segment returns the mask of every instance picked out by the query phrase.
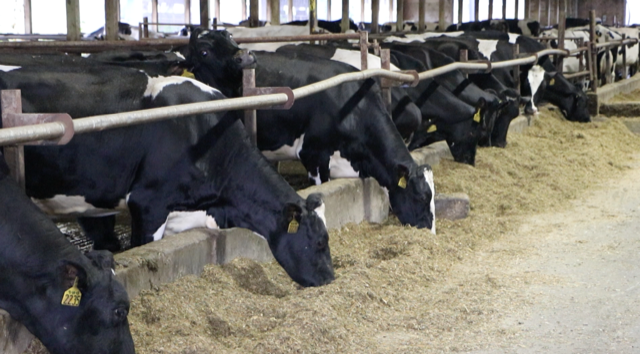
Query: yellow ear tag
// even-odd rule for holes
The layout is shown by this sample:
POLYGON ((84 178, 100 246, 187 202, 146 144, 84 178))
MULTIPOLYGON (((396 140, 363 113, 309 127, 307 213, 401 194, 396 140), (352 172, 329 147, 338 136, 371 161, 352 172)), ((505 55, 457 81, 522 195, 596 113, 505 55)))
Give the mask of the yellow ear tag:
POLYGON ((553 77, 550 81, 549 85, 553 86, 555 84, 555 80, 553 77))
POLYGON ((288 227, 288 231, 287 232, 291 234, 291 233, 295 233, 298 231, 299 227, 299 223, 294 219, 289 223, 288 227))
POLYGON ((181 76, 183 77, 192 78, 190 79, 195 79, 195 77, 193 73, 185 69, 184 69, 181 76))
POLYGON ((436 132, 437 131, 437 127, 435 125, 431 125, 427 130, 427 134, 428 133, 436 132))
POLYGON ((401 177, 398 183, 398 186, 403 189, 406 189, 407 185, 407 182, 405 177, 403 177, 405 176, 401 177))
POLYGON ((473 120, 474 121, 477 123, 480 123, 481 119, 481 111, 479 110, 478 109, 474 115, 473 120))
POLYGON ((62 305, 67 306, 78 307, 80 303, 82 295, 80 291, 77 286, 78 282, 78 278, 76 276, 73 286, 64 292, 63 297, 61 303, 62 305))

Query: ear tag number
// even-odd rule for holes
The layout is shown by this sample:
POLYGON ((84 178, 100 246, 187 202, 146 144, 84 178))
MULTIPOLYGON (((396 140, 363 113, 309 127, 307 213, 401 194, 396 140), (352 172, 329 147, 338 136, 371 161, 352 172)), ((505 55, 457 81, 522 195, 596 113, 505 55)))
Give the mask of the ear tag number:
POLYGON ((398 183, 398 186, 403 189, 406 189, 407 185, 407 182, 405 177, 403 177, 405 176, 401 177, 398 183))
POLYGON ((476 123, 480 123, 481 119, 481 112, 480 110, 476 110, 478 111, 474 114, 473 121, 475 121, 476 123))
POLYGON ((190 79, 195 79, 195 75, 191 72, 185 69, 184 69, 181 76, 183 77, 192 78, 190 79))
POLYGON ((299 223, 294 219, 289 223, 288 227, 288 231, 287 232, 291 234, 297 232, 299 228, 299 223))
POLYGON ((555 84, 555 78, 552 78, 550 81, 549 85, 552 86, 555 84))
POLYGON ((435 125, 431 125, 427 130, 427 134, 428 133, 436 132, 437 131, 437 127, 435 125))
POLYGON ((61 303, 62 305, 66 306, 79 307, 82 295, 80 291, 77 286, 78 282, 78 278, 76 276, 73 286, 64 292, 63 297, 61 303))

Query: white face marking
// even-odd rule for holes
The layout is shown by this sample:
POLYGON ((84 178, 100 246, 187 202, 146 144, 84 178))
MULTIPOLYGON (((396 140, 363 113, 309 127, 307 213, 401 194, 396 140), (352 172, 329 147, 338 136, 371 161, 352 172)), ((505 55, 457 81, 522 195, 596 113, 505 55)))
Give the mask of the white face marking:
POLYGON ((186 59, 180 52, 174 52, 175 55, 179 58, 183 60, 187 60, 186 59))
POLYGON ((13 71, 11 70, 16 70, 22 68, 19 66, 14 66, 4 65, 0 65, 0 70, 6 72, 13 71))
POLYGON ((534 65, 529 71, 527 76, 529 84, 531 88, 531 100, 532 106, 534 111, 538 111, 534 103, 534 97, 536 93, 544 79, 545 70, 539 65, 534 65))
POLYGON ((520 36, 520 34, 518 34, 508 33, 509 39, 509 43, 514 44, 516 44, 517 40, 520 36))
POLYGON ((313 174, 310 172, 308 172, 308 178, 314 181, 315 185, 319 185, 322 184, 321 179, 319 175, 319 167, 318 167, 315 175, 311 175, 313 174))
POLYGON ((121 200, 118 206, 114 209, 97 208, 91 204, 86 202, 84 196, 77 196, 55 195, 53 198, 40 200, 32 198, 32 201, 45 213, 51 215, 67 215, 90 216, 98 217, 99 216, 107 216, 117 214, 121 211, 126 210, 126 205, 124 200, 121 200))
POLYGON ((113 276, 117 275, 116 274, 115 270, 112 268, 111 271, 113 276))
POLYGON ((430 212, 432 213, 433 221, 431 231, 435 236, 436 232, 436 228, 435 209, 435 187, 434 182, 433 173, 431 169, 426 169, 423 171, 425 179, 431 190, 431 195, 432 195, 430 203, 430 212))
POLYGON ((478 48, 479 52, 483 54, 486 58, 486 59, 490 60, 491 58, 492 53, 496 51, 498 42, 498 40, 486 40, 478 39, 479 45, 478 43, 478 48))
MULTIPOLYGON (((347 50, 343 49, 336 49, 336 50, 331 60, 341 62, 352 66, 361 71, 361 55, 360 51, 347 50)), ((367 64, 369 69, 381 69, 381 58, 372 54, 368 54, 367 60, 367 64)), ((399 71, 401 70, 391 63, 390 68, 391 71, 399 71)))
POLYGON ((203 91, 212 94, 219 93, 221 92, 201 82, 186 77, 180 76, 169 76, 167 77, 159 76, 157 77, 148 77, 148 82, 147 87, 144 93, 144 97, 148 97, 151 96, 154 100, 161 91, 167 86, 172 85, 179 85, 185 82, 189 82, 203 91))
POLYGON ((201 38, 209 33, 209 31, 206 31, 206 30, 202 32, 198 35, 198 38, 201 38))
POLYGON ((351 165, 350 161, 342 157, 339 151, 335 151, 333 155, 330 158, 329 168, 330 170, 330 178, 359 178, 359 174, 351 165))
POLYGON ((192 229, 196 228, 219 229, 215 219, 204 211, 174 211, 168 214, 166 222, 153 234, 154 242, 161 239, 165 236, 170 236, 192 229))
POLYGON ((323 222, 324 223, 326 229, 325 207, 325 205, 323 201, 320 206, 315 209, 314 210, 314 211, 323 222))
POLYGON ((279 148, 275 150, 267 151, 262 151, 263 155, 269 160, 272 161, 295 160, 299 160, 299 154, 303 146, 304 140, 304 133, 299 138, 295 139, 292 145, 284 145, 279 148))
POLYGON ((459 37, 465 33, 462 31, 455 32, 443 32, 445 33, 437 32, 428 32, 420 34, 408 34, 404 36, 407 38, 403 38, 394 36, 385 37, 384 42, 396 42, 409 43, 414 41, 418 41, 422 42, 426 39, 429 38, 445 36, 448 37, 459 37))

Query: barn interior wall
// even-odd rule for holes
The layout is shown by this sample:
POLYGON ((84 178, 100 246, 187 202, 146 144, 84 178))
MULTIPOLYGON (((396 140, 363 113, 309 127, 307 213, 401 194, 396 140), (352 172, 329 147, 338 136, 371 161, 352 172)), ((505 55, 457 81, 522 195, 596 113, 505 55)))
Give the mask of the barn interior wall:
MULTIPOLYGON (((439 22, 439 0, 426 0, 425 5, 425 22, 439 22)), ((419 17, 419 0, 405 0, 404 7, 404 18, 408 21, 418 21, 419 17)), ((453 0, 445 0, 445 21, 450 24, 453 20, 453 0)))
MULTIPOLYGON (((596 16, 602 18, 605 24, 610 25, 615 25, 618 21, 622 26, 625 16, 625 0, 583 0, 579 2, 578 9, 579 16, 582 18, 588 18, 590 10, 596 10, 596 16)), ((639 0, 632 0, 637 1, 639 0)))
MULTIPOLYGON (((623 21, 625 13, 625 0, 566 0, 567 7, 566 12, 568 17, 588 18, 590 10, 594 9, 598 17, 606 16, 606 24, 610 25, 614 24, 614 19, 620 22, 623 21)), ((562 0, 530 0, 530 18, 539 20, 543 26, 549 26, 556 25, 558 21, 558 5, 562 0)))

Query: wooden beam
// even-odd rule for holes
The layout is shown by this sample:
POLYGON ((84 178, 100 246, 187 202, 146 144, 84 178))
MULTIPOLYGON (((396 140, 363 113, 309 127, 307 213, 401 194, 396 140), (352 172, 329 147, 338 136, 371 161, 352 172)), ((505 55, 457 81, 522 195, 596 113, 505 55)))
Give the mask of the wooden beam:
POLYGON ((475 0, 474 3, 474 21, 477 22, 479 21, 479 0, 475 0))
POLYGON ((270 3, 271 11, 271 15, 270 19, 271 25, 280 25, 280 0, 271 0, 271 5, 270 3))
POLYGON ((221 0, 214 0, 215 2, 215 16, 218 22, 221 23, 221 0))
MULTIPOLYGON (((259 7, 260 1, 258 0, 250 0, 249 9, 249 26, 252 27, 259 27, 259 7)), ((243 2, 246 7, 246 2, 243 0, 243 2)))
POLYGON ((502 0, 502 19, 505 20, 506 20, 507 14, 507 0, 502 0))
POLYGON ((549 26, 551 25, 551 0, 547 0, 547 20, 546 25, 549 26))
MULTIPOLYGON (((344 34, 349 28, 349 0, 342 0, 342 11, 341 26, 341 30, 344 34)), ((293 0, 288 0, 291 1, 293 0)))
POLYGON ((530 17, 530 0, 524 0, 524 17, 525 19, 529 19, 530 17))
MULTIPOLYGON (((160 22, 159 21, 158 12, 158 0, 151 0, 151 5, 152 11, 151 22, 156 23, 160 22)), ((158 30, 158 26, 156 25, 151 25, 152 29, 157 32, 158 30)))
POLYGON ((493 19, 492 15, 493 17, 494 4, 494 0, 489 0, 489 5, 488 20, 492 20, 493 19))
POLYGON ((327 0, 327 20, 330 21, 332 20, 331 11, 332 7, 331 4, 331 0, 327 0))
MULTIPOLYGON (((439 7, 439 21, 438 28, 439 26, 439 31, 443 32, 445 31, 446 23, 445 13, 446 1, 444 0, 440 0, 439 7)), ((424 26, 423 29, 421 30, 424 30, 424 26)))
POLYGON ((515 3, 514 19, 519 19, 519 0, 516 0, 515 3))
POLYGON ((209 0, 200 0, 200 27, 205 29, 209 29, 210 27, 209 0))
POLYGON ((360 20, 361 18, 360 22, 365 22, 365 0, 361 0, 361 11, 360 13, 361 15, 360 20))
POLYGON ((463 15, 463 0, 458 0, 458 23, 459 25, 462 23, 463 15))
MULTIPOLYGON (((105 0, 105 28, 106 32, 105 39, 108 40, 118 40, 118 27, 117 6, 117 0, 105 0)), ((78 22, 79 24, 79 17, 78 22)))
POLYGON ((372 10, 371 32, 372 33, 379 33, 379 22, 380 4, 380 0, 372 0, 371 4, 372 10))
POLYGON ((241 18, 242 20, 246 20, 247 18, 247 9, 246 0, 241 0, 241 18))
POLYGON ((318 28, 317 7, 317 0, 309 0, 309 16, 310 34, 317 32, 318 28))
POLYGON ((185 9, 184 16, 184 21, 186 24, 190 24, 191 22, 191 0, 184 0, 184 5, 185 9))
POLYGON ((25 30, 25 34, 32 34, 32 25, 31 4, 31 0, 24 0, 24 16, 25 30))
POLYGON ((288 0, 288 22, 294 21, 293 20, 293 0, 288 0))
MULTIPOLYGON (((423 32, 426 26, 425 21, 425 5, 426 7, 425 1, 427 0, 419 0, 419 11, 418 26, 418 30, 419 32, 423 32)), ((439 8, 439 18, 444 15, 442 13, 444 9, 440 7, 439 8)), ((441 7, 442 4, 442 0, 438 2, 441 7)))
MULTIPOLYGON (((559 23, 560 19, 560 4, 561 0, 556 0, 556 23, 559 23)), ((564 12, 564 9, 563 10, 564 12)))
MULTIPOLYGON (((80 21, 79 4, 79 0, 66 0, 66 9, 67 31, 67 41, 77 41, 81 39, 80 21)), ((117 30, 117 23, 116 25, 116 32, 117 30)))
POLYGON ((404 0, 397 0, 397 4, 396 12, 397 10, 396 19, 396 29, 399 33, 403 30, 404 24, 404 0))

